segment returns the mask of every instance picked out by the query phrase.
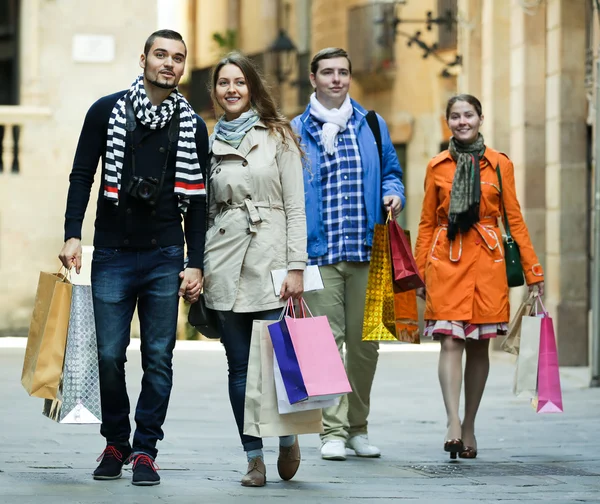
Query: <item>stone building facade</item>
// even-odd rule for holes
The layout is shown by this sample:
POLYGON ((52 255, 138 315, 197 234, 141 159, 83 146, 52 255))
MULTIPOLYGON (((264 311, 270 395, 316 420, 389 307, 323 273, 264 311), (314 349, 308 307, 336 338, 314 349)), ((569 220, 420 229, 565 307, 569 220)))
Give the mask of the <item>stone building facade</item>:
MULTIPOLYGON (((144 38, 157 27, 157 9, 169 14, 166 27, 181 30, 189 44, 188 70, 182 89, 211 127, 215 118, 207 90, 211 68, 226 51, 234 47, 252 56, 264 72, 282 104, 283 110, 290 118, 304 109, 311 91, 308 79, 308 64, 313 53, 328 45, 348 48, 355 67, 351 95, 368 109, 376 109, 387 121, 406 175, 407 207, 402 216, 404 226, 417 234, 426 164, 449 139, 443 118, 446 99, 460 91, 480 96, 486 120, 483 131, 488 144, 508 154, 515 164, 518 195, 537 251, 546 271, 546 305, 554 319, 562 365, 588 365, 590 295, 589 291, 593 123, 590 119, 591 90, 590 47, 598 39, 593 0, 406 0, 399 2, 352 0, 185 0, 85 2, 85 17, 78 1, 8 0, 20 7, 18 21, 18 103, 0 106, 0 125, 4 125, 0 195, 0 331, 27 327, 39 270, 59 269, 56 257, 62 242, 62 226, 68 176, 79 130, 87 108, 98 96, 127 87, 138 70, 137 61, 144 38), (298 49, 290 58, 268 50, 283 29, 298 49), (19 172, 11 173, 12 126, 18 124, 19 172), (426 25, 427 18, 442 19, 448 10, 457 22, 426 25)), ((87 243, 91 242, 93 212, 89 212, 84 226, 87 243)), ((518 303, 524 294, 522 287, 511 294, 512 303, 518 303)))
MULTIPOLYGON (((374 108, 386 119, 405 171, 407 206, 402 220, 414 233, 418 226, 425 168, 429 160, 449 138, 443 119, 445 100, 460 91, 480 96, 486 117, 483 132, 488 144, 510 155, 515 164, 518 195, 537 251, 547 273, 545 302, 555 322, 561 363, 567 365, 588 365, 589 332, 589 253, 591 209, 588 196, 591 178, 587 117, 588 105, 585 86, 586 46, 586 27, 590 20, 592 0, 408 0, 397 2, 371 2, 364 0, 233 0, 218 2, 198 0, 189 13, 195 39, 194 70, 191 77, 192 95, 206 89, 210 68, 226 48, 213 43, 213 34, 235 32, 235 47, 256 58, 281 97, 284 111, 290 117, 302 111, 311 89, 306 87, 308 61, 314 52, 326 46, 348 47, 355 66, 351 95, 369 109, 374 108), (268 50, 282 27, 299 48, 295 67, 283 82, 276 80, 277 61, 268 50), (435 23, 427 30, 427 11, 434 18, 443 18, 449 9, 457 22, 448 30, 435 23), (439 48, 424 59, 425 48, 437 43, 439 48), (462 60, 460 65, 452 65, 458 53, 462 60)), ((207 97, 198 106, 209 120, 215 119, 207 97)), ((520 287, 510 294, 513 305, 521 301, 526 289, 520 287)))
MULTIPOLYGON (((128 87, 140 70, 138 63, 146 37, 157 28, 157 2, 141 0, 132 1, 108 0, 100 2, 25 0, 4 0, 0 15, 3 78, 2 89, 6 90, 9 79, 11 92, 0 92, 3 100, 0 104, 1 159, 0 186, 0 334, 17 334, 27 330, 32 309, 40 270, 58 271, 60 264, 58 257, 63 241, 63 228, 68 179, 79 134, 87 110, 95 100, 102 96, 128 87), (18 151, 15 159, 15 143, 18 151)), ((83 243, 91 246, 97 189, 96 185, 92 190, 83 230, 83 243)), ((81 274, 89 275, 89 268, 81 274)))

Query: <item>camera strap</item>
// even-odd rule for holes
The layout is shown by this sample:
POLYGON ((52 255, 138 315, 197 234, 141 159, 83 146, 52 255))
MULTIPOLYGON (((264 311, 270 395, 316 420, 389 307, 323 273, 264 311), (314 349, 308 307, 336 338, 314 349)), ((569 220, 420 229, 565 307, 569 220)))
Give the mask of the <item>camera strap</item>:
MULTIPOLYGON (((168 164, 169 156, 171 152, 173 144, 177 142, 179 134, 179 102, 177 104, 168 128, 168 141, 167 152, 161 174, 158 190, 161 191, 168 164)), ((128 96, 125 101, 126 103, 126 123, 125 128, 129 135, 129 139, 131 151, 131 161, 132 171, 131 176, 135 176, 135 170, 136 166, 135 161, 135 143, 133 133, 137 126, 137 122, 131 101, 128 96)))

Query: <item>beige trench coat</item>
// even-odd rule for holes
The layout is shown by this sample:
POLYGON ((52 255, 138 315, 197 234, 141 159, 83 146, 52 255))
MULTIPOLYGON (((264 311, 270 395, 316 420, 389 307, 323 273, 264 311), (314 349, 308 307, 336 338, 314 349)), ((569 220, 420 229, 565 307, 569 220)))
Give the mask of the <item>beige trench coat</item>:
POLYGON ((237 149, 217 139, 213 142, 209 182, 209 226, 206 236, 204 267, 204 292, 207 307, 221 311, 251 312, 275 309, 285 304, 274 291, 271 275, 273 269, 304 270, 307 262, 304 190, 301 157, 293 141, 289 138, 286 146, 277 135, 271 133, 260 120, 247 134, 237 149))

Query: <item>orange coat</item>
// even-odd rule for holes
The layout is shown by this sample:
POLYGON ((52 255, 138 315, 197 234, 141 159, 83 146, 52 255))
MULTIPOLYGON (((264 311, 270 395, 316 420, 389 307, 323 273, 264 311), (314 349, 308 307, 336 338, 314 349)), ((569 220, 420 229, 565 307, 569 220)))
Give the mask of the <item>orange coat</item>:
POLYGON ((447 150, 440 153, 429 162, 425 178, 425 192, 415 252, 416 263, 426 282, 426 304, 425 319, 467 321, 476 324, 509 322, 508 288, 502 238, 498 222, 502 214, 499 185, 496 169, 499 163, 502 176, 503 196, 511 233, 520 250, 521 261, 527 284, 537 283, 544 280, 544 273, 532 246, 529 234, 516 195, 513 164, 507 156, 486 146, 486 152, 480 162, 481 182, 480 221, 466 233, 458 233, 453 243, 447 239, 447 227, 451 190, 456 164, 447 150))

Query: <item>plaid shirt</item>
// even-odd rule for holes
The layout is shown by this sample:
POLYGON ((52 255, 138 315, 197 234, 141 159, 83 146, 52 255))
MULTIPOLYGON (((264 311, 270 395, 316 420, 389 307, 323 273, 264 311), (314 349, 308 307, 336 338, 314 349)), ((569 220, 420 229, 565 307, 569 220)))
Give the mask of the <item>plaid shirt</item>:
POLYGON ((320 168, 323 203, 323 218, 328 246, 327 254, 319 257, 309 258, 309 264, 321 265, 329 265, 345 261, 365 262, 370 260, 370 247, 366 246, 367 230, 367 221, 363 187, 363 170, 356 135, 356 124, 354 114, 348 121, 346 130, 337 134, 335 154, 330 155, 325 152, 322 143, 322 124, 311 116, 306 123, 307 129, 318 142, 320 157, 320 168))

